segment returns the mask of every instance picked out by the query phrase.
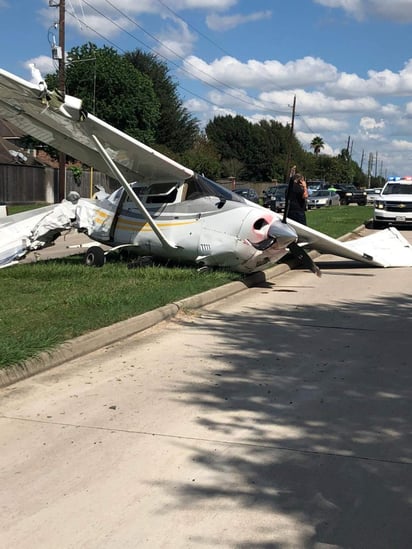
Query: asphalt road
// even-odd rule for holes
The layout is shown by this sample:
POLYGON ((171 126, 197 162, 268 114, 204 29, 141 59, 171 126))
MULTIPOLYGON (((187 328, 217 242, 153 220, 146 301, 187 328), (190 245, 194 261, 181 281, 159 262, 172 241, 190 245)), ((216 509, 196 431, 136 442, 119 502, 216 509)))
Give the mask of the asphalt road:
POLYGON ((409 549, 412 544, 412 436, 411 381, 412 288, 410 268, 378 269, 323 255, 316 260, 323 270, 322 279, 300 269, 198 310, 187 311, 140 334, 0 390, 0 472, 1 494, 0 545, 3 549, 64 548, 254 548, 294 548, 409 549))

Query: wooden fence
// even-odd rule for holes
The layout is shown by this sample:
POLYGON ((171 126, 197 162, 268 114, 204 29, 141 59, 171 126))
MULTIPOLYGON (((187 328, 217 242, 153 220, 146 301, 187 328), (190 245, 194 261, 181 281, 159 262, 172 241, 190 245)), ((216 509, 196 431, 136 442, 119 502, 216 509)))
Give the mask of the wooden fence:
MULTIPOLYGON (((0 203, 13 204, 20 204, 41 203, 50 204, 58 202, 58 169, 46 167, 12 165, 0 164, 0 203)), ((91 198, 96 191, 96 185, 100 185, 109 193, 119 188, 119 183, 105 174, 91 170, 84 170, 79 179, 75 179, 69 168, 66 172, 66 182, 65 197, 72 190, 77 191, 82 197, 91 198)), ((236 188, 249 187, 254 188, 260 197, 263 196, 263 190, 268 188, 272 183, 250 183, 241 181, 236 184, 236 188)), ((229 181, 222 181, 221 184, 227 188, 232 189, 234 184, 229 181)))
MULTIPOLYGON (((0 202, 8 204, 19 204, 40 203, 51 204, 58 201, 58 169, 49 167, 23 166, 1 164, 0 167, 0 202)), ((99 185, 104 187, 106 191, 110 192, 118 188, 119 184, 115 181, 104 174, 91 170, 84 170, 79 180, 75 180, 71 171, 67 169, 66 174, 66 182, 65 197, 72 190, 78 191, 81 196, 87 198, 92 196, 96 191, 95 185, 99 185)))

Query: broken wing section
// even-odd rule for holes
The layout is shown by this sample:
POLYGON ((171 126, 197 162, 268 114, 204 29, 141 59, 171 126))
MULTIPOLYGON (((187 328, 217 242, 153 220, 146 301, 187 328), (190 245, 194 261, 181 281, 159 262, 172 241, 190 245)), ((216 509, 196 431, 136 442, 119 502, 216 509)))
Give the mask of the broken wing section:
POLYGON ((345 243, 346 247, 354 251, 359 251, 364 254, 363 250, 367 250, 367 253, 372 255, 375 261, 379 262, 384 267, 408 267, 412 266, 412 246, 400 232, 394 227, 390 227, 386 229, 356 240, 350 241, 345 243))
POLYGON ((300 246, 312 249, 324 254, 329 254, 357 261, 378 267, 397 267, 412 266, 412 247, 399 231, 393 227, 374 233, 370 235, 346 242, 342 242, 310 228, 288 219, 288 223, 294 227, 297 233, 299 238, 298 242, 300 246))
POLYGON ((76 216, 75 210, 75 206, 70 202, 65 201, 57 205, 48 206, 31 211, 9 216, 0 221, 0 268, 6 267, 14 264, 26 256, 29 252, 49 246, 65 231, 72 227, 72 223, 76 216))

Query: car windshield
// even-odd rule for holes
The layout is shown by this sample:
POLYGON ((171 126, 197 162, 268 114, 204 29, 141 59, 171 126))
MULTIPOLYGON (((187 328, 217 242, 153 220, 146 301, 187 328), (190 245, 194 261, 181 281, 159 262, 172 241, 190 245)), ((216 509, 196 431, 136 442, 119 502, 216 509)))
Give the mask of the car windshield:
POLYGON ((385 187, 382 192, 382 195, 395 194, 412 194, 412 183, 402 183, 396 182, 398 183, 388 183, 385 187))
POLYGON ((288 186, 289 185, 281 185, 277 186, 274 186, 267 189, 266 194, 272 195, 277 194, 283 194, 285 193, 288 186))
POLYGON ((329 191, 325 190, 316 190, 318 191, 313 191, 311 195, 313 197, 325 197, 330 195, 329 191))

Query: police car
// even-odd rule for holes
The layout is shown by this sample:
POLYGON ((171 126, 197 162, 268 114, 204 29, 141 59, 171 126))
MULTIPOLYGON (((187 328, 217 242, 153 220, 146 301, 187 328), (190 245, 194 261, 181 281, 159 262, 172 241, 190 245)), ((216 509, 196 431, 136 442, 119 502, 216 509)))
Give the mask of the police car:
POLYGON ((377 228, 391 224, 396 225, 412 224, 412 176, 406 177, 391 177, 385 184, 379 196, 375 197, 374 208, 374 226, 377 228))

